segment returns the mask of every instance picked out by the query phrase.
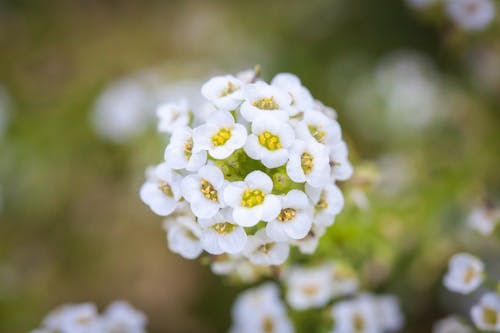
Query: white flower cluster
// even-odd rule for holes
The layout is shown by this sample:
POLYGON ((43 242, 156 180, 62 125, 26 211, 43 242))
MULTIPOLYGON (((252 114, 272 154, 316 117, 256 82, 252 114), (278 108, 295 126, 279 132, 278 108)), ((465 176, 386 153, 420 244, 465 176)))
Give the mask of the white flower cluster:
POLYGON ((171 249, 187 258, 196 258, 204 251, 214 255, 230 255, 236 260, 244 256, 254 265, 280 265, 288 259, 290 243, 305 253, 313 252, 320 237, 343 207, 343 195, 334 182, 350 178, 352 167, 347 158, 347 146, 342 140, 340 126, 332 116, 333 111, 314 99, 296 76, 286 73, 278 74, 270 84, 257 79, 256 73, 245 72, 236 76, 228 75, 211 78, 200 90, 207 103, 196 109, 191 108, 186 101, 162 106, 158 111, 161 131, 172 134, 165 150, 165 161, 147 172, 147 179, 140 191, 141 198, 157 215, 164 216, 172 215, 165 224, 171 249))
POLYGON ((42 327, 31 332, 32 333, 146 333, 146 328, 147 320, 144 314, 138 311, 125 301, 118 301, 109 305, 100 316, 95 305, 91 303, 87 303, 67 305, 60 306, 48 314, 43 321, 42 327))
MULTIPOLYGON (((477 289, 483 283, 486 275, 483 262, 474 256, 466 253, 455 254, 450 260, 448 272, 444 279, 444 285, 451 291, 464 294, 468 294, 477 289)), ((481 298, 478 304, 474 305, 471 310, 471 314, 472 320, 478 329, 488 331, 500 332, 500 295, 494 292, 487 292, 481 298)))
MULTIPOLYGON (((331 313, 334 324, 330 333, 349 333, 353 332, 364 333, 373 333, 395 331, 401 329, 404 320, 398 300, 394 296, 384 295, 360 294, 354 298, 337 302, 332 306, 331 313)), ((231 333, 243 333, 247 332, 258 333, 292 333, 294 329, 288 317, 285 304, 281 301, 278 287, 270 282, 261 286, 246 291, 239 296, 233 307, 233 325, 231 329, 231 333)))

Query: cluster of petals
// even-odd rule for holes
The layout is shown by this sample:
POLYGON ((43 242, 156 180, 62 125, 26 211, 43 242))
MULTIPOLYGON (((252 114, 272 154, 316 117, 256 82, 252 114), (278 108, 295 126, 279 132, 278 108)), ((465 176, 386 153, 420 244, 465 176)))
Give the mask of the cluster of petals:
POLYGON ((167 217, 165 224, 170 249, 189 259, 197 258, 203 251, 215 256, 229 255, 238 260, 243 257, 255 265, 267 266, 283 264, 287 260, 291 246, 297 246, 302 253, 313 253, 320 238, 343 208, 344 198, 335 181, 347 180, 353 171, 348 159, 347 147, 342 138, 340 125, 335 119, 335 112, 314 99, 309 91, 294 74, 283 73, 276 75, 270 84, 258 79, 255 72, 249 71, 238 74, 213 77, 200 88, 204 102, 195 107, 186 100, 162 105, 158 111, 160 119, 159 130, 167 134, 168 142, 164 154, 164 162, 148 169, 145 182, 140 191, 141 199, 158 215, 167 217))

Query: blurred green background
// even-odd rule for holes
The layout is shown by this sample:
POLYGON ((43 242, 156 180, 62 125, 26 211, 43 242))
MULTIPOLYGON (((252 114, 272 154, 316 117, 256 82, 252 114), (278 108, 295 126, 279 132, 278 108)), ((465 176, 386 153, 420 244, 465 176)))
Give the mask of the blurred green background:
POLYGON ((428 332, 433 321, 451 311, 464 311, 457 300, 439 286, 449 255, 463 248, 479 255, 498 272, 499 235, 486 239, 464 227, 468 210, 486 200, 498 200, 500 192, 500 37, 498 20, 483 32, 469 33, 454 29, 436 8, 421 13, 396 0, 225 1, 0 1, 0 86, 4 92, 5 128, 0 134, 0 332, 26 332, 38 326, 44 315, 60 303, 95 301, 101 308, 115 299, 126 299, 149 316, 149 332, 224 332, 230 325, 230 306, 239 287, 232 286, 195 260, 191 262, 169 252, 160 221, 137 198, 145 167, 162 159, 164 142, 154 129, 154 122, 149 117, 143 131, 116 141, 99 135, 94 126, 93 110, 101 93, 123 79, 135 80, 146 71, 174 90, 176 81, 201 83, 211 74, 239 71, 260 63, 265 80, 282 71, 296 73, 317 99, 335 108, 350 150, 351 161, 361 172, 345 185, 348 204, 320 245, 317 257, 342 257, 353 263, 362 279, 363 285, 371 290, 396 293, 402 300, 407 316, 406 332, 428 332), (364 186, 363 172, 373 167, 378 176, 375 186, 364 186), (402 101, 388 102, 387 92, 405 88, 402 101), (410 70, 393 71, 399 61, 410 63, 410 70), (370 207, 360 204, 365 195, 370 207))

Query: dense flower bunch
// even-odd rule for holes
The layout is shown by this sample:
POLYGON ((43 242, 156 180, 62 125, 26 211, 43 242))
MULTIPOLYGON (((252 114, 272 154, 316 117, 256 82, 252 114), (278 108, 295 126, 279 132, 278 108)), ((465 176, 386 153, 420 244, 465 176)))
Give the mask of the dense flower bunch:
POLYGON ((118 301, 109 305, 105 311, 100 315, 95 305, 91 303, 87 303, 67 305, 60 306, 48 314, 43 321, 41 328, 35 330, 30 333, 84 333, 88 332, 97 333, 146 333, 146 328, 147 320, 144 314, 135 309, 125 301, 118 301))
POLYGON ((277 74, 269 84, 259 79, 256 71, 247 71, 234 76, 228 75, 213 77, 200 88, 205 101, 192 106, 186 99, 164 105, 158 109, 159 130, 171 135, 165 151, 165 161, 147 171, 147 179, 140 191, 141 198, 157 215, 170 217, 165 224, 171 249, 187 258, 197 258, 204 250, 212 255, 225 255, 231 257, 231 263, 243 257, 253 264, 263 266, 283 264, 288 257, 290 245, 296 245, 304 254, 313 252, 318 239, 333 222, 343 206, 343 194, 334 182, 349 178, 353 170, 347 158, 347 148, 342 139, 340 126, 335 119, 335 112, 314 99, 296 76, 287 73, 277 74))

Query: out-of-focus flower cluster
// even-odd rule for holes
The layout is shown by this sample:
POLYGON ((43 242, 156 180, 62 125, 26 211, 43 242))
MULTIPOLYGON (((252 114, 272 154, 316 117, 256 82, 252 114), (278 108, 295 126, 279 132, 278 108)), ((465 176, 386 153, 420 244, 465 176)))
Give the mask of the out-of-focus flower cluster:
POLYGON ((147 170, 147 179, 140 191, 141 199, 159 216, 169 216, 164 222, 170 249, 187 258, 197 258, 204 250, 213 256, 213 270, 219 273, 256 269, 251 265, 266 266, 283 264, 289 256, 290 245, 297 246, 301 252, 311 254, 315 249, 318 241, 343 207, 343 196, 335 181, 349 179, 353 170, 347 158, 347 147, 342 139, 340 126, 335 119, 335 111, 316 100, 296 76, 287 73, 277 74, 269 84, 260 80, 257 70, 237 74, 213 77, 201 87, 201 93, 205 99, 204 103, 192 103, 186 99, 162 105, 157 111, 159 119, 158 130, 169 135, 169 142, 165 150, 165 161, 147 170))
POLYGON ((495 17, 496 12, 495 3, 491 0, 406 0, 406 3, 411 7, 420 10, 433 7, 442 6, 445 14, 456 26, 463 30, 470 31, 480 31, 486 29, 491 24, 495 17))
POLYGON ((108 306, 102 314, 99 314, 95 305, 90 303, 63 305, 50 312, 44 319, 40 328, 33 331, 30 333, 146 333, 146 328, 147 320, 144 314, 134 308, 126 302, 122 301, 116 301, 108 306))

